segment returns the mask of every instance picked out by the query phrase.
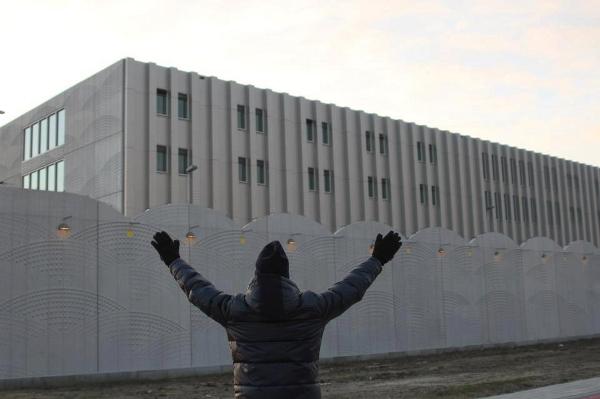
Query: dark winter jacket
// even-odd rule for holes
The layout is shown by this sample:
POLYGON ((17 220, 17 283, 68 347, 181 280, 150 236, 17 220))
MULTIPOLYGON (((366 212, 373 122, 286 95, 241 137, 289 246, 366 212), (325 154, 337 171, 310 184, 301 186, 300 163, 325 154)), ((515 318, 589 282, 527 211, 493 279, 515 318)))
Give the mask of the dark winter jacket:
POLYGON ((341 281, 335 284, 325 292, 320 294, 309 291, 300 292, 295 283, 285 276, 287 271, 287 258, 279 242, 275 241, 266 246, 257 260, 256 272, 245 294, 229 295, 218 290, 205 278, 180 258, 169 265, 171 272, 192 303, 226 329, 233 360, 235 398, 252 399, 258 398, 311 399, 321 397, 318 379, 318 364, 321 340, 325 325, 360 300, 383 268, 377 258, 371 257, 352 271, 341 281))

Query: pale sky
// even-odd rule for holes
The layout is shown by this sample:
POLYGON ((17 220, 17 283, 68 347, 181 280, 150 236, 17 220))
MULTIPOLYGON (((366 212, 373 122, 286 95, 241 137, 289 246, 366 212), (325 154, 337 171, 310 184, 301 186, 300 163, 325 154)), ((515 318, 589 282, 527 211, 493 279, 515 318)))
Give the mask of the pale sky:
POLYGON ((275 1, 111 0, 65 1, 0 0, 0 110, 7 112, 0 116, 0 126, 116 61, 126 57, 265 88, 476 137, 600 167, 600 0, 546 1, 507 0, 455 1, 275 1))

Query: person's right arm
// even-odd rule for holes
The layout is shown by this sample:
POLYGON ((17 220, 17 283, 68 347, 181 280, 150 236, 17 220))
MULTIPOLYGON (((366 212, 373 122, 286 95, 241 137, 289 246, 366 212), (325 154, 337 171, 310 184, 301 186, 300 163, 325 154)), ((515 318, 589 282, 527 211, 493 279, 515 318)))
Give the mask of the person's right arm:
POLYGON ((382 266, 390 260, 402 245, 398 234, 391 231, 384 238, 378 233, 373 252, 374 255, 354 269, 342 280, 334 285, 325 292, 317 295, 317 304, 318 310, 322 318, 326 320, 330 320, 342 314, 350 307, 361 300, 368 289, 382 270, 382 266))

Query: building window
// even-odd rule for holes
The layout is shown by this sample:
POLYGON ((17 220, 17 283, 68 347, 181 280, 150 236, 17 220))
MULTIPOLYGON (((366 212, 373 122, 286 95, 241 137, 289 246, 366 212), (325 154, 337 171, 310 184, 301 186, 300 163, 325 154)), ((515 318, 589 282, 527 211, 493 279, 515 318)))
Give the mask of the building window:
POLYGON ((502 198, 500 193, 496 192, 494 193, 495 205, 495 213, 496 219, 501 220, 502 216, 502 198))
POLYGON ((512 184, 516 184, 517 182, 517 177, 516 160, 513 158, 510 159, 511 178, 511 182, 512 184))
POLYGON ((389 153, 388 150, 388 136, 383 134, 379 134, 379 141, 380 153, 386 155, 389 153))
POLYGON ((531 219, 533 223, 537 223, 537 211, 536 202, 534 198, 531 198, 530 200, 531 218, 531 219))
POLYGON ((168 93, 166 90, 162 89, 157 89, 156 92, 156 110, 157 114, 164 115, 168 115, 168 93))
POLYGON ((419 189, 420 187, 420 200, 421 204, 426 204, 427 202, 427 186, 423 184, 420 184, 419 189))
POLYGON ((528 202, 526 197, 522 197, 522 212, 523 220, 524 222, 528 222, 529 218, 528 206, 528 202))
POLYGON ((46 191, 47 189, 47 172, 46 168, 43 168, 38 171, 39 173, 39 184, 38 182, 39 190, 42 191, 46 191))
POLYGON ((572 178, 570 173, 568 173, 566 174, 567 180, 567 185, 568 189, 572 189, 572 178))
POLYGON ((501 165, 502 181, 505 183, 509 182, 508 181, 508 170, 507 161, 506 157, 502 156, 501 159, 501 165))
POLYGON ((497 155, 493 154, 491 155, 492 169, 492 176, 494 181, 498 181, 499 176, 498 166, 497 155))
POLYGON ((332 192, 332 185, 333 175, 332 171, 328 170, 324 170, 323 172, 324 182, 324 190, 327 194, 328 193, 332 192))
POLYGON ((31 132, 31 127, 25 129, 24 142, 24 149, 23 160, 27 160, 31 158, 31 148, 32 150, 31 141, 32 137, 31 132))
POLYGON ((575 208, 572 206, 570 206, 570 218, 572 223, 575 223, 575 208))
POLYGON ((492 200, 492 196, 490 191, 485 191, 484 193, 485 207, 486 211, 491 211, 493 208, 492 200))
POLYGON ((255 111, 256 127, 256 131, 261 133, 265 133, 264 126, 264 113, 262 109, 256 107, 255 111))
POLYGON ((368 176, 368 196, 371 198, 375 198, 376 196, 376 186, 374 177, 370 176, 368 176))
POLYGON ((553 225, 553 216, 552 205, 551 201, 546 201, 546 205, 548 222, 551 225, 553 225))
POLYGON ((178 151, 178 166, 179 174, 187 174, 186 170, 188 166, 188 150, 179 148, 178 151))
POLYGON ((188 119, 188 98, 187 94, 179 93, 178 94, 178 117, 182 119, 188 119))
POLYGON ((513 201, 514 213, 514 217, 515 221, 520 222, 520 210, 519 199, 517 195, 513 195, 513 201))
POLYGON ((529 184, 532 188, 534 185, 534 174, 533 165, 531 161, 528 161, 527 166, 528 166, 529 184))
POLYGON ((245 183, 248 181, 247 170, 247 161, 245 157, 238 157, 238 168, 239 182, 241 182, 245 183))
POLYGON ((39 144, 40 142, 39 127, 39 123, 35 123, 32 127, 32 157, 34 157, 40 154, 40 148, 39 144))
POLYGON ((307 141, 310 142, 314 142, 315 129, 314 128, 314 121, 311 119, 306 119, 306 127, 307 141))
POLYGON ((265 164, 264 160, 257 160, 257 165, 256 163, 257 169, 257 183, 263 185, 267 184, 266 183, 265 168, 265 164))
POLYGON ((156 149, 157 153, 157 171, 162 172, 166 172, 168 163, 167 162, 167 147, 162 145, 157 145, 156 149))
POLYGON ((53 164, 48 166, 47 178, 48 182, 48 188, 47 186, 48 191, 56 191, 56 164, 53 164))
MULTIPOLYGON (((50 150, 56 147, 57 143, 57 114, 52 114, 48 119, 49 122, 48 125, 49 148, 50 150)), ((64 138, 64 133, 63 136, 64 138)))
POLYGON ((365 135, 366 152, 370 152, 374 151, 375 144, 374 139, 374 133, 366 130, 365 135))
POLYGON ((525 170, 524 161, 523 160, 519 160, 519 164, 520 180, 520 184, 522 185, 526 185, 526 174, 525 170))
POLYGON ((576 175, 574 175, 573 178, 574 182, 575 190, 579 190, 579 177, 576 175))
POLYGON ((308 167, 308 179, 309 189, 310 191, 314 191, 317 189, 317 185, 315 173, 315 169, 311 167, 308 167))
POLYGON ((561 217, 559 203, 557 202, 555 202, 555 206, 556 220, 557 225, 560 226, 561 224, 561 217))
POLYGON ((504 194, 504 204, 505 216, 506 220, 510 222, 511 220, 511 210, 510 195, 508 194, 504 194))
POLYGON ((482 166, 483 178, 486 180, 490 179, 489 178, 489 160, 488 155, 486 152, 482 152, 482 166))
POLYGON ((553 186, 553 190, 555 193, 558 192, 558 183, 557 172, 556 167, 552 167, 552 176, 553 186))
POLYGON ((35 171, 31 173, 31 180, 30 185, 32 190, 38 190, 38 171, 35 171))
POLYGON ((65 175, 64 166, 64 161, 58 161, 56 165, 56 191, 59 192, 63 192, 64 190, 65 175))
POLYGON ((436 186, 431 186, 432 201, 432 205, 436 207, 439 203, 439 188, 436 186))
POLYGON ((547 191, 550 191, 550 175, 548 166, 544 166, 544 179, 547 191))
POLYGON ((582 223, 582 211, 580 207, 578 207, 577 210, 577 219, 580 226, 582 223))
POLYGON ((246 117, 245 106, 243 105, 237 105, 237 128, 241 130, 245 130, 246 128, 246 117))
POLYGON ((381 181, 382 189, 381 191, 383 200, 389 200, 391 192, 390 191, 390 182, 388 178, 382 178, 381 181))
POLYGON ((30 175, 27 175, 23 176, 23 188, 26 189, 30 189, 30 175))
POLYGON ((425 158, 424 150, 424 146, 423 142, 419 141, 417 143, 417 160, 423 162, 424 162, 424 156, 425 158))
POLYGON ((48 151, 48 119, 44 119, 40 121, 40 153, 44 153, 48 151))
POLYGON ((65 141, 65 110, 63 109, 64 110, 60 110, 57 114, 57 146, 59 146, 64 145, 65 141))
POLYGON ((437 161, 437 150, 436 145, 432 144, 429 144, 429 153, 430 163, 436 163, 437 161))
POLYGON ((323 122, 321 123, 322 129, 322 143, 326 145, 329 145, 331 141, 330 138, 330 131, 329 126, 327 122, 323 122))

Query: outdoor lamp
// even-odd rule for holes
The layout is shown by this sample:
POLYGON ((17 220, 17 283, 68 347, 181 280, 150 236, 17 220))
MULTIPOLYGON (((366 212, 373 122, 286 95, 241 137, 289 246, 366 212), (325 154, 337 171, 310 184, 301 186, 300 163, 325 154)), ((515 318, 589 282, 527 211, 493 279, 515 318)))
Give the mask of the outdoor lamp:
POLYGON ((66 222, 67 219, 71 218, 71 216, 68 216, 63 218, 61 223, 59 224, 57 228, 57 232, 60 237, 65 238, 69 236, 71 231, 71 228, 66 222))
POLYGON ((287 245, 287 249, 289 252, 293 252, 296 251, 297 245, 295 239, 291 238, 289 238, 286 243, 287 245))
POLYGON ((195 233, 194 232, 190 230, 186 235, 185 237, 188 243, 191 244, 196 241, 197 237, 195 233))
POLYGON ((501 261, 502 257, 501 258, 501 253, 498 251, 497 250, 494 254, 494 259, 496 262, 501 261))
POLYGON ((446 254, 446 252, 444 248, 440 247, 437 252, 438 256, 441 257, 445 256, 446 254))

